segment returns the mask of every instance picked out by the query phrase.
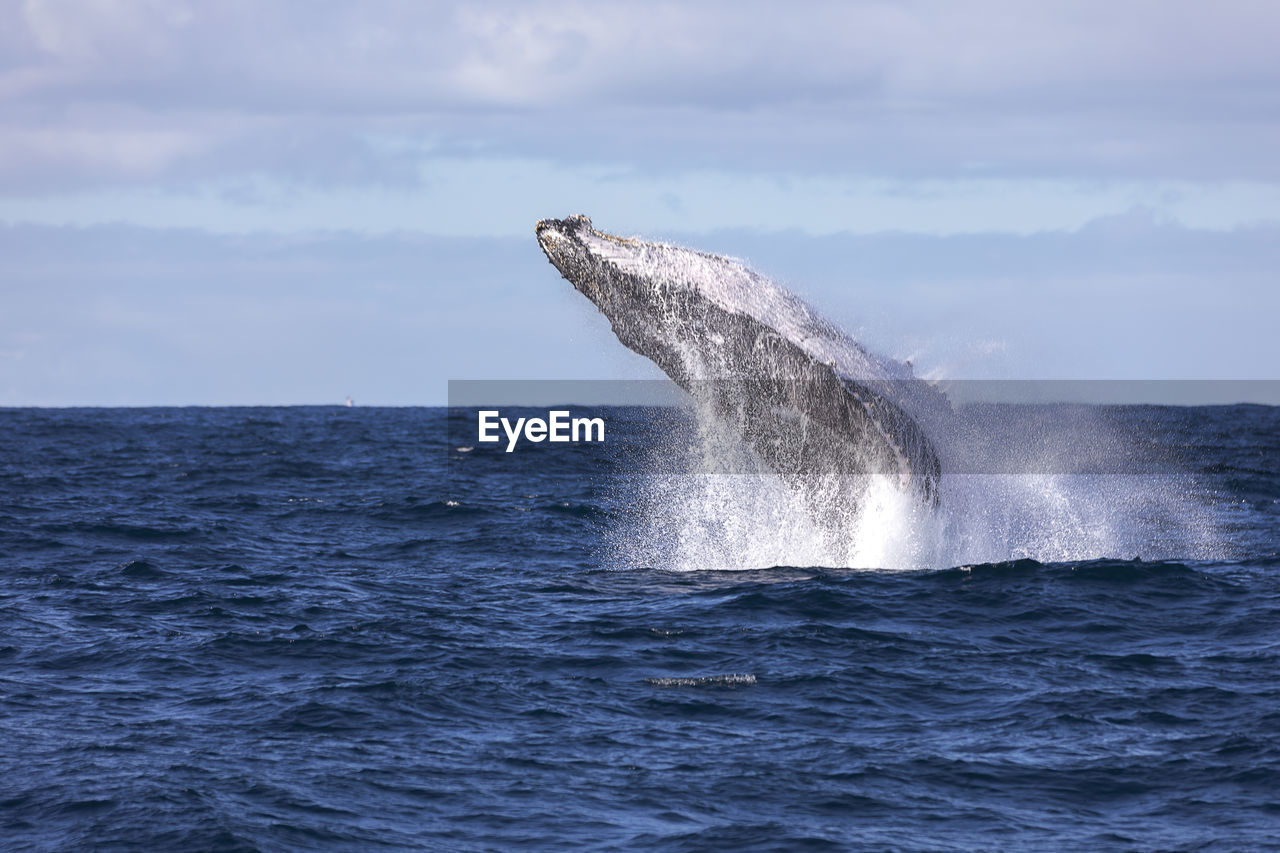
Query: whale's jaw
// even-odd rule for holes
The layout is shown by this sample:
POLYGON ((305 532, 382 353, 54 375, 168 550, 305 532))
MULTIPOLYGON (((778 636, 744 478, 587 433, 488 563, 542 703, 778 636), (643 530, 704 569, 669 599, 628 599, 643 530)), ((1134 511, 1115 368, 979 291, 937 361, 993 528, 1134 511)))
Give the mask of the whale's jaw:
POLYGON ((567 277, 568 272, 566 268, 582 250, 581 243, 576 237, 582 229, 591 229, 590 219, 583 215, 575 215, 561 219, 544 219, 537 222, 535 232, 539 243, 549 260, 567 277))
POLYGON ((535 233, 546 256, 567 280, 605 314, 620 342, 654 362, 678 385, 706 403, 718 417, 737 425, 741 435, 788 483, 808 483, 814 476, 884 474, 936 504, 941 466, 933 446, 913 415, 917 382, 905 367, 874 357, 791 294, 733 259, 659 243, 619 237, 595 230, 587 216, 539 220, 535 233), (803 429, 804 440, 795 441, 796 428, 803 429))
POLYGON ((595 279, 588 267, 590 257, 581 233, 585 231, 592 231, 590 219, 584 215, 574 215, 561 219, 542 219, 536 225, 535 231, 539 243, 548 259, 574 287, 596 303, 594 283, 595 279))
POLYGON ((538 222, 535 229, 538 241, 548 259, 572 285, 604 311, 606 307, 601 303, 614 301, 621 296, 622 283, 614 275, 635 264, 643 249, 641 242, 618 237, 594 230, 589 217, 579 214, 559 219, 545 219, 538 222))

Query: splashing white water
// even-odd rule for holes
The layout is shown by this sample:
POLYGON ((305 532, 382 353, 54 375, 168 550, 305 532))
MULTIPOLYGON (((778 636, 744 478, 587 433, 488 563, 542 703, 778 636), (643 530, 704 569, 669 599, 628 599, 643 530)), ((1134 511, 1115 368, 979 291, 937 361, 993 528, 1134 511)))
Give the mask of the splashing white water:
MULTIPOLYGON (((635 300, 640 307, 610 318, 629 333, 624 342, 645 352, 651 345, 668 359, 664 368, 687 388, 702 381, 801 378, 760 375, 770 334, 736 348, 729 329, 706 328, 690 318, 689 300, 672 298, 676 293, 716 306, 732 318, 748 317, 848 383, 869 382, 876 390, 892 386, 884 404, 866 419, 882 445, 898 451, 899 475, 851 475, 819 470, 781 476, 746 445, 741 432, 721 422, 725 412, 756 413, 760 407, 719 385, 719 405, 695 399, 695 437, 672 437, 672 447, 656 448, 654 465, 635 484, 635 522, 615 532, 612 562, 687 570, 763 568, 775 565, 919 569, 1028 557, 1046 562, 1106 558, 1191 558, 1212 556, 1211 526, 1187 495, 1184 479, 1171 474, 1107 474, 1106 460, 1125 458, 1115 436, 1090 414, 1046 432, 1040 422, 1029 432, 992 433, 993 422, 960 420, 930 384, 912 379, 911 366, 872 355, 788 291, 733 260, 664 244, 614 238, 585 228, 574 231, 592 262, 655 287, 635 300), (901 473, 919 478, 922 456, 905 456, 902 424, 884 414, 897 405, 927 436, 943 463, 936 503, 903 486, 901 473), (975 448, 984 464, 965 464, 975 448)), ((782 412, 778 422, 804 429, 808 418, 799 410, 782 412)), ((873 456, 859 444, 852 454, 873 456)), ((859 470, 885 470, 871 463, 859 470)))
MULTIPOLYGON (((817 470, 801 482, 785 481, 745 443, 738 428, 723 422, 709 396, 701 400, 694 390, 692 436, 673 430, 669 447, 655 448, 652 465, 633 486, 639 495, 636 521, 613 536, 611 563, 633 566, 656 566, 676 570, 734 570, 786 566, 918 570, 1026 558, 1047 562, 1099 559, 1215 559, 1214 522, 1204 505, 1192 498, 1188 476, 1164 470, 1128 469, 1134 453, 1124 438, 1091 407, 1068 407, 1030 415, 1016 407, 940 413, 916 407, 944 459, 969 461, 942 475, 937 504, 922 500, 896 477, 875 474, 856 478, 817 470), (1073 465, 1093 473, 1071 473, 1073 465)), ((751 394, 751 384, 719 385, 721 395, 727 387, 751 394)), ((697 364, 698 352, 686 352, 687 364, 697 364)))
POLYGON ((920 570, 1024 558, 1047 562, 1099 559, 1214 559, 1216 554, 1213 518, 1189 493, 1186 477, 1174 474, 944 474, 937 508, 883 476, 871 476, 857 486, 857 500, 850 500, 849 483, 818 482, 803 489, 787 484, 758 459, 752 471, 743 462, 752 452, 740 445, 731 459, 719 442, 699 446, 706 464, 698 471, 663 472, 661 464, 631 485, 638 500, 634 522, 616 531, 611 544, 613 564, 681 570, 738 570, 782 566, 920 570))

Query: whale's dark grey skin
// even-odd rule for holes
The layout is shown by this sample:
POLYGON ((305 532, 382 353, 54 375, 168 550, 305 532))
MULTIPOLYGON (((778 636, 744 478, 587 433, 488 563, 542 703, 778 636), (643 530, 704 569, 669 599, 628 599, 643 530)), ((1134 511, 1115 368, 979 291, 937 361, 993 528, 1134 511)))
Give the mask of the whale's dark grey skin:
POLYGON ((802 484, 827 475, 883 474, 935 504, 941 467, 935 447, 917 420, 948 407, 942 395, 912 377, 909 366, 874 357, 790 293, 734 259, 649 241, 616 237, 596 230, 586 216, 541 220, 536 227, 537 239, 554 267, 607 316, 620 343, 653 361, 679 386, 712 406, 718 417, 734 425, 752 448, 789 483, 802 484))

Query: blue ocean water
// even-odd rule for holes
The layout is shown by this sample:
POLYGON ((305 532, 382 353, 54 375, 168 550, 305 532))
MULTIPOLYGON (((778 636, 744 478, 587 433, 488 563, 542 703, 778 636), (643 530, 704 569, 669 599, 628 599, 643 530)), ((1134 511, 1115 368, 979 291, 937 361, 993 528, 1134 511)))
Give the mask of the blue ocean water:
MULTIPOLYGON (((1182 469, 1177 506, 1195 518, 1196 537, 1160 536, 1148 553, 1101 553, 1064 561, 1037 554, 1033 536, 999 561, 867 571, 805 565, 756 566, 614 565, 635 522, 634 473, 588 445, 502 454, 464 450, 451 434, 449 410, 336 408, 0 410, 0 846, 7 850, 796 849, 1280 849, 1280 408, 1120 408, 1110 414, 1158 437, 1182 469)), ((630 418, 642 436, 647 412, 611 410, 611 429, 630 418)))

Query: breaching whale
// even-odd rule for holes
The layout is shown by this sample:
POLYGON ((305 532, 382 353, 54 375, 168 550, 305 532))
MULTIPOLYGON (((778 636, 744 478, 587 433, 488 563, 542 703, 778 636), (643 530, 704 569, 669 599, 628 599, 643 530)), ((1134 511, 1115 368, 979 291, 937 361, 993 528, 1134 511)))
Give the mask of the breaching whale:
POLYGON ((717 417, 733 425, 745 441, 787 482, 796 485, 826 476, 887 475, 899 486, 936 505, 941 468, 937 451, 921 423, 949 408, 943 395, 911 375, 910 366, 874 356, 788 291, 734 259, 661 243, 614 236, 594 229, 589 217, 577 215, 537 222, 536 236, 551 264, 607 317, 620 343, 651 360, 680 387, 711 406, 717 417))

